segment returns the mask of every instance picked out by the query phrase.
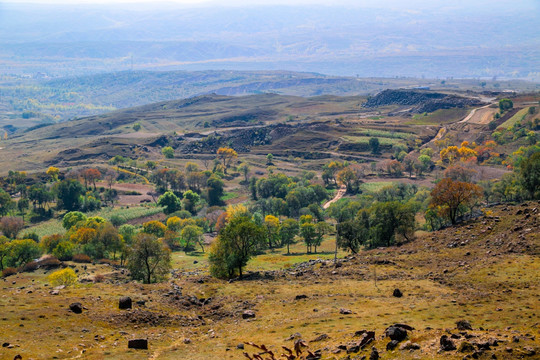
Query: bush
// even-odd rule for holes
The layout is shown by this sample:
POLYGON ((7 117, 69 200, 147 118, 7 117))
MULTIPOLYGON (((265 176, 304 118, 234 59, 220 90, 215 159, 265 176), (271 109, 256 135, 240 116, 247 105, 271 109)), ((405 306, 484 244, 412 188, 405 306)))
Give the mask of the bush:
POLYGON ((110 222, 111 222, 113 226, 118 227, 126 223, 126 220, 122 217, 118 215, 113 215, 112 217, 111 215, 110 222))
POLYGON ((74 271, 74 270, 68 267, 64 269, 56 271, 50 275, 49 275, 48 279, 52 286, 58 286, 62 285, 67 286, 75 284, 77 281, 77 276, 74 271))
POLYGON ((62 226, 67 230, 68 230, 72 227, 78 222, 87 220, 87 216, 82 213, 78 211, 72 211, 64 215, 62 222, 62 226))
POLYGON ((7 267, 9 268, 5 268, 2 272, 2 277, 5 278, 9 276, 14 275, 18 273, 18 271, 17 269, 12 267, 7 267))
POLYGON ((30 233, 26 233, 21 237, 24 239, 29 239, 33 240, 37 243, 39 243, 40 239, 38 234, 34 232, 28 232, 30 233))
POLYGON ((152 220, 154 221, 149 221, 143 224, 143 232, 149 234, 154 235, 157 237, 163 237, 166 230, 166 226, 162 223, 156 220, 152 220))
POLYGON ((41 253, 39 245, 31 239, 25 239, 21 240, 14 240, 10 242, 10 253, 8 258, 6 259, 9 266, 17 267, 22 266, 36 258, 40 256, 41 253))
POLYGON ((171 214, 173 216, 175 216, 181 219, 185 219, 193 217, 192 216, 192 215, 189 211, 185 210, 179 210, 181 211, 177 211, 171 214))
POLYGON ((33 261, 26 263, 22 268, 22 272, 32 272, 38 269, 39 267, 39 266, 38 262, 34 261, 33 261))
POLYGON ((90 263, 92 262, 91 258, 87 255, 83 254, 75 254, 74 256, 73 254, 72 260, 73 262, 82 263, 90 263))
POLYGON ((53 255, 57 258, 64 261, 70 260, 73 256, 74 248, 75 250, 75 245, 72 243, 68 241, 62 241, 53 249, 52 254, 53 255))

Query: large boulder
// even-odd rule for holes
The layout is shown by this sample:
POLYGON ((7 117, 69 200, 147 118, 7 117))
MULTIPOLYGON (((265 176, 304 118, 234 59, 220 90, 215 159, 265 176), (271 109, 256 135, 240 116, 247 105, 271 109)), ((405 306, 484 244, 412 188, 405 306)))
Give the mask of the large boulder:
POLYGON ((456 350, 456 347, 454 343, 447 335, 443 335, 440 339, 440 344, 441 350, 445 351, 449 351, 456 350))
POLYGON ((148 348, 148 340, 146 339, 132 339, 128 341, 128 348, 135 349, 140 349, 147 350, 148 348))
POLYGON ((119 309, 131 309, 132 307, 132 300, 130 297, 124 296, 119 299, 119 309))
POLYGON ((407 336, 407 330, 404 329, 400 327, 394 326, 390 326, 390 327, 386 329, 386 336, 390 338, 391 340, 395 340, 399 342, 405 340, 407 336))
POLYGON ((83 310, 82 304, 78 302, 76 302, 69 305, 70 312, 71 310, 74 313, 78 314, 82 313, 82 308, 83 310))
POLYGON ((456 326, 458 330, 473 330, 471 325, 469 321, 465 320, 460 320, 456 322, 456 326))

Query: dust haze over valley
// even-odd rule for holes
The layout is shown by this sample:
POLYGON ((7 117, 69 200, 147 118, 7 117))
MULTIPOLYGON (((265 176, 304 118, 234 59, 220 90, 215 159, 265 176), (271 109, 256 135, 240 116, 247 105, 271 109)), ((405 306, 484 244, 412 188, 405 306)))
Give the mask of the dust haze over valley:
POLYGON ((218 2, 193 0, 164 1, 0 1, 0 345, 0 359, 254 359, 258 360, 499 359, 535 359, 540 355, 539 297, 540 243, 540 7, 539 1, 357 1, 279 0, 218 2))

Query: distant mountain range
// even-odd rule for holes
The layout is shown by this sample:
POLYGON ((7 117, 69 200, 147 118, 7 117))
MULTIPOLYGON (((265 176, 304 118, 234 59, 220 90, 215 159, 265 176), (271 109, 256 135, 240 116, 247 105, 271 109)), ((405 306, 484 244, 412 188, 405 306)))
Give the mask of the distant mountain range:
POLYGON ((363 77, 379 76, 454 77, 492 77, 540 79, 540 28, 537 23, 540 7, 537 1, 527 0, 513 3, 486 1, 459 1, 448 3, 437 1, 421 7, 418 2, 403 4, 356 6, 230 6, 182 7, 178 5, 47 5, 0 3, 0 74, 34 74, 38 72, 51 76, 80 75, 121 70, 288 70, 363 77))

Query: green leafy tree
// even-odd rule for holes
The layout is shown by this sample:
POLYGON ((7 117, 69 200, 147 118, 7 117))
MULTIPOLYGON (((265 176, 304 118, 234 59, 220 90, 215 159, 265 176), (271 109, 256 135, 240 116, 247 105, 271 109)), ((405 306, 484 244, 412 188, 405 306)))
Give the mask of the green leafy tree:
POLYGON ((0 189, 0 216, 4 216, 5 215, 9 212, 13 205, 13 203, 9 194, 2 189, 0 189))
POLYGON ((78 181, 71 179, 67 179, 61 181, 57 183, 55 188, 56 194, 58 201, 58 207, 65 210, 70 211, 74 211, 79 209, 81 205, 81 196, 84 192, 84 188, 78 181))
POLYGON ((323 221, 320 221, 315 224, 315 237, 313 243, 314 248, 314 252, 317 253, 317 247, 321 245, 324 237, 324 235, 328 234, 332 229, 332 227, 327 223, 323 221))
POLYGON ((196 206, 200 200, 200 196, 196 193, 191 190, 188 190, 183 193, 183 199, 182 201, 184 205, 185 210, 189 211, 191 214, 195 214, 196 210, 196 206))
POLYGON ((165 158, 170 159, 174 158, 174 149, 172 147, 168 146, 162 148, 162 154, 163 154, 165 158))
POLYGON ((19 213, 22 217, 24 222, 24 216, 26 212, 29 208, 29 200, 26 198, 21 198, 17 203, 17 208, 19 211, 19 213))
POLYGON ((249 182, 249 175, 250 167, 248 163, 243 162, 238 166, 238 170, 244 177, 244 184, 248 184, 249 182))
POLYGON ((1 236, 0 234, 0 270, 1 272, 4 268, 4 261, 9 255, 10 250, 9 245, 9 239, 5 236, 1 236))
POLYGON ((378 138, 374 137, 373 137, 369 139, 369 146, 373 154, 378 154, 380 150, 380 143, 378 138))
POLYGON ((158 205, 164 207, 164 210, 163 210, 165 214, 170 214, 175 212, 181 209, 182 206, 181 201, 173 192, 169 191, 168 191, 159 197, 158 201, 158 205))
POLYGON ((186 225, 181 231, 180 235, 184 243, 184 250, 185 252, 189 251, 193 249, 194 244, 198 244, 204 253, 203 239, 202 237, 203 233, 203 229, 198 226, 194 225, 186 225))
POLYGON ((390 246, 396 243, 396 234, 407 241, 413 240, 415 226, 415 210, 411 205, 401 203, 397 201, 389 201, 391 202, 377 203, 370 209, 371 215, 370 227, 371 233, 371 247, 384 246, 390 246))
POLYGON ((521 183, 524 189, 529 192, 530 197, 534 199, 540 199, 540 152, 537 152, 530 157, 521 162, 520 171, 521 179, 521 183))
POLYGON ((214 174, 208 178, 207 183, 208 200, 209 206, 219 206, 223 204, 223 202, 221 199, 224 193, 224 184, 223 180, 214 174))
POLYGON ((280 237, 282 246, 287 246, 287 254, 290 254, 290 245, 294 243, 294 239, 297 234, 298 236, 299 228, 298 222, 294 219, 289 218, 283 221, 279 230, 280 237))
POLYGON ((18 267, 22 266, 40 256, 41 252, 38 244, 34 241, 30 239, 24 239, 20 240, 14 240, 9 243, 9 255, 7 259, 7 265, 13 267, 18 267))
POLYGON ((365 225, 365 221, 359 221, 356 219, 352 220, 348 220, 338 223, 336 227, 337 233, 337 242, 338 246, 344 250, 349 251, 355 254, 359 251, 360 247, 364 245, 368 242, 369 237, 369 233, 368 229, 365 225))
POLYGON ((52 255, 56 257, 60 260, 65 261, 71 260, 74 254, 75 249, 75 245, 71 242, 67 241, 61 241, 52 251, 52 255))
POLYGON ((153 220, 147 222, 143 224, 143 231, 144 233, 153 235, 157 237, 163 237, 167 228, 164 224, 159 221, 155 220, 153 220))
POLYGON ((74 225, 81 221, 86 221, 88 217, 81 212, 77 211, 72 211, 65 214, 62 220, 62 226, 67 230, 71 229, 74 225))
POLYGON ((513 108, 513 102, 509 99, 505 98, 500 100, 499 101, 499 108, 501 112, 503 112, 509 110, 513 108))
POLYGON ((133 243, 131 252, 128 259, 127 265, 133 279, 140 280, 147 284, 162 281, 167 275, 171 268, 171 261, 170 250, 160 241, 154 236, 149 234, 142 233, 137 235, 133 243))
POLYGON ((265 231, 263 227, 254 223, 251 218, 244 216, 233 217, 229 222, 220 232, 210 253, 209 259, 211 264, 210 270, 213 275, 219 277, 226 277, 233 278, 237 273, 241 279, 242 275, 242 270, 247 264, 249 260, 264 243, 265 239, 265 231))

